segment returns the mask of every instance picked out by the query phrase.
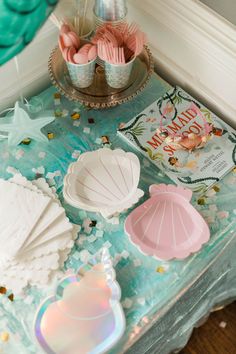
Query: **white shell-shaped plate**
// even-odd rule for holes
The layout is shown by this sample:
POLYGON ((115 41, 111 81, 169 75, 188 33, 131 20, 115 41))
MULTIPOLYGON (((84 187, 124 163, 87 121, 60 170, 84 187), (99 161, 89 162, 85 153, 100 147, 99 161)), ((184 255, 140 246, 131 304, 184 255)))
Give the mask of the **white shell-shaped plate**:
POLYGON ((99 212, 105 217, 110 217, 115 214, 121 212, 135 204, 143 194, 143 191, 137 188, 140 176, 140 164, 136 155, 132 153, 127 153, 120 149, 113 150, 106 148, 94 151, 85 153, 81 155, 77 162, 70 165, 64 180, 64 187, 63 192, 66 202, 75 207, 83 209, 88 211, 99 212))

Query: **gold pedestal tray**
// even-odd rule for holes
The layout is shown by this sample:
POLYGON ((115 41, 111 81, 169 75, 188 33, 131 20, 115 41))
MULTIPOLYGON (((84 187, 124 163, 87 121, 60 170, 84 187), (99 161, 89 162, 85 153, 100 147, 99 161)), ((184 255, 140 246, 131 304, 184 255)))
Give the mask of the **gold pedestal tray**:
POLYGON ((65 62, 58 47, 56 47, 52 52, 49 59, 49 72, 52 83, 60 92, 70 100, 78 101, 88 107, 99 109, 115 106, 130 100, 144 89, 152 74, 154 66, 152 56, 150 51, 146 46, 142 53, 136 58, 129 82, 126 87, 119 89, 113 89, 106 82, 104 69, 100 65, 96 65, 93 84, 89 87, 85 89, 81 89, 74 87, 70 79, 65 62))

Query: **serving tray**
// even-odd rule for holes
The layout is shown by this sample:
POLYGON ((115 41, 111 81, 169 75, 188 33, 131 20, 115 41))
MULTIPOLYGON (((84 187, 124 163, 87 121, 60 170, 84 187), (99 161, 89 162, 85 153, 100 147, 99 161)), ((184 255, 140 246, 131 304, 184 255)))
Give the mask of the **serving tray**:
POLYGON ((78 101, 88 107, 99 109, 115 106, 130 100, 142 91, 147 84, 153 71, 154 66, 152 56, 149 48, 145 46, 143 52, 136 58, 129 82, 126 87, 119 89, 112 88, 106 83, 104 68, 97 64, 95 70, 94 80, 92 85, 87 88, 81 89, 74 87, 69 76, 66 64, 58 47, 55 48, 52 52, 49 59, 49 72, 50 78, 53 84, 58 90, 61 93, 69 99, 69 100, 78 101))

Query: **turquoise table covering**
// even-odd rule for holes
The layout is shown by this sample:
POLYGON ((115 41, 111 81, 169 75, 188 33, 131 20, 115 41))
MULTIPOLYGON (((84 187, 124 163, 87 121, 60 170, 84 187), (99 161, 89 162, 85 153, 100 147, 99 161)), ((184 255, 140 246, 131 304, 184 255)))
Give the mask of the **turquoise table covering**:
MULTIPOLYGON (((161 321, 167 312, 228 244, 234 237, 234 232, 236 225, 236 171, 232 171, 213 189, 209 191, 207 196, 198 201, 192 201, 211 227, 211 237, 209 242, 197 253, 184 260, 175 260, 167 262, 161 262, 142 254, 129 241, 123 230, 123 223, 126 215, 121 216, 119 225, 106 224, 100 216, 72 208, 64 203, 68 215, 72 222, 82 224, 84 218, 88 217, 99 222, 99 230, 95 227, 92 232, 95 236, 92 242, 82 231, 62 272, 75 272, 82 263, 85 249, 93 255, 106 243, 113 258, 118 281, 122 291, 122 303, 125 313, 127 324, 127 329, 123 337, 110 353, 122 353, 131 348, 134 343, 157 321, 161 321)), ((30 145, 21 145, 16 148, 9 148, 5 141, 0 142, 0 176, 8 179, 16 169, 30 180, 42 175, 48 180, 50 184, 55 186, 62 201, 63 180, 69 164, 77 159, 80 153, 101 148, 100 136, 108 135, 112 148, 120 147, 127 151, 133 149, 115 133, 120 123, 128 121, 169 89, 169 85, 155 74, 145 90, 131 102, 114 108, 101 111, 87 110, 82 108, 77 104, 61 98, 61 105, 55 105, 53 96, 55 89, 51 87, 32 100, 31 103, 44 109, 57 110, 57 113, 63 112, 62 117, 58 117, 51 125, 44 129, 45 133, 52 132, 55 138, 44 144, 32 141, 30 145), (73 120, 70 115, 79 107, 81 120, 73 120), (94 124, 87 123, 89 118, 94 118, 94 124)), ((33 332, 33 321, 38 304, 47 296, 54 292, 54 283, 44 289, 28 288, 23 297, 16 296, 13 302, 8 299, 9 292, 5 295, 0 295, 0 332, 8 332, 10 336, 7 342, 0 342, 1 353, 14 354, 29 354, 43 352, 37 346, 33 332)), ((139 187, 146 192, 140 203, 148 198, 148 188, 151 183, 173 183, 144 157, 135 150, 141 162, 141 178, 139 187)))

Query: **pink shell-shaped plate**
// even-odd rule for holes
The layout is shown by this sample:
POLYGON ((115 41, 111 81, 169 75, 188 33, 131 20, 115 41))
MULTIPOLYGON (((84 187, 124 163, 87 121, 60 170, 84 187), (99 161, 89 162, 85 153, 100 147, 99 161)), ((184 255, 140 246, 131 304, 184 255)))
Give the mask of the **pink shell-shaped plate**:
POLYGON ((192 192, 185 188, 172 185, 167 185, 162 184, 158 185, 153 185, 149 188, 151 197, 145 202, 130 213, 125 222, 125 231, 129 236, 131 240, 144 254, 156 257, 157 259, 168 260, 175 258, 182 259, 199 250, 203 244, 209 240, 210 234, 209 228, 205 221, 195 208, 190 203, 192 192))

